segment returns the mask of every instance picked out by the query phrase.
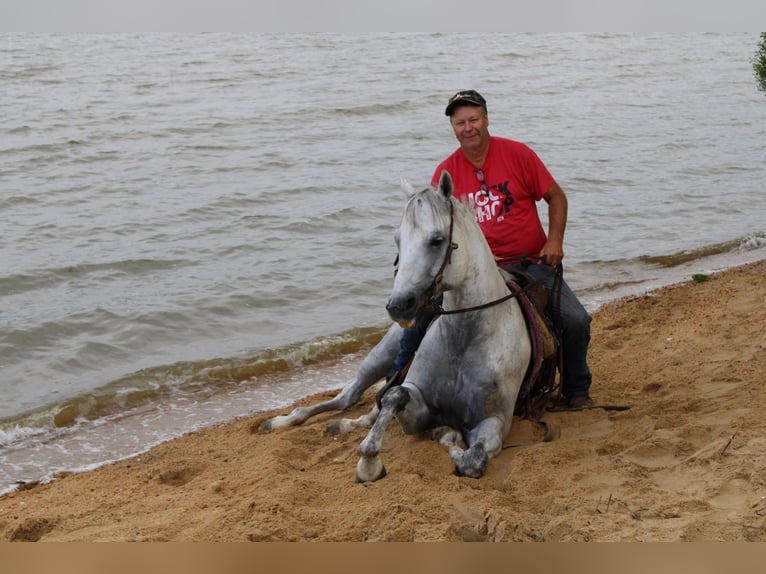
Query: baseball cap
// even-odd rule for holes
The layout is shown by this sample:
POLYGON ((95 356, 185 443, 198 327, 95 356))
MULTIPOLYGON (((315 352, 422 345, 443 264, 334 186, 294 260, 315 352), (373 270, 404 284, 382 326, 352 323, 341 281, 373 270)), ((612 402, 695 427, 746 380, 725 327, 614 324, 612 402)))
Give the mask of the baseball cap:
POLYGON ((445 115, 450 116, 456 107, 465 104, 479 106, 487 110, 486 101, 476 90, 461 90, 451 97, 445 110, 445 115))

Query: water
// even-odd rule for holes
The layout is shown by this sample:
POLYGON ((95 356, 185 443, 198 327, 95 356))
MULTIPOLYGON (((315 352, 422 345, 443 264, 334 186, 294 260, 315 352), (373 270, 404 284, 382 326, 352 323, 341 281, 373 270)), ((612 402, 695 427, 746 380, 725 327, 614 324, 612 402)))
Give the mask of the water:
POLYGON ((488 98, 492 133, 529 142, 571 198, 565 261, 569 282, 591 309, 612 298, 765 257, 766 209, 761 190, 766 177, 766 100, 756 86, 750 63, 759 35, 751 34, 528 34, 408 34, 348 35, 325 34, 77 35, 3 34, 0 39, 0 374, 0 492, 13 487, 14 481, 46 479, 59 471, 88 468, 136 453, 189 430, 287 404, 314 391, 341 387, 387 324, 384 303, 392 278, 393 232, 404 204, 398 183, 403 175, 417 187, 427 184, 435 165, 457 146, 442 110, 450 93, 471 86, 488 98))

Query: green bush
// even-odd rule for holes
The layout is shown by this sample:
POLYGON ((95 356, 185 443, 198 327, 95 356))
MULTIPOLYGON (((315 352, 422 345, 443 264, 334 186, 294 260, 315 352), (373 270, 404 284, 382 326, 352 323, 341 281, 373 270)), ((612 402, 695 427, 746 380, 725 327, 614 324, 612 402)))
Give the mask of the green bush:
POLYGON ((754 70, 759 89, 765 93, 766 93, 766 32, 762 32, 760 36, 760 40, 758 45, 758 49, 752 61, 752 65, 754 70))

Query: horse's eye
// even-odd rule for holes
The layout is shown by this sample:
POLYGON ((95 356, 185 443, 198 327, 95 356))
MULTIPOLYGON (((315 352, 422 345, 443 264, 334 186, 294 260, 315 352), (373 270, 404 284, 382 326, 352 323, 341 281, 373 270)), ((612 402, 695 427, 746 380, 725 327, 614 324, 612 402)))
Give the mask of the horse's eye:
POLYGON ((439 247, 444 243, 445 239, 443 236, 439 235, 430 238, 429 245, 431 247, 439 247))

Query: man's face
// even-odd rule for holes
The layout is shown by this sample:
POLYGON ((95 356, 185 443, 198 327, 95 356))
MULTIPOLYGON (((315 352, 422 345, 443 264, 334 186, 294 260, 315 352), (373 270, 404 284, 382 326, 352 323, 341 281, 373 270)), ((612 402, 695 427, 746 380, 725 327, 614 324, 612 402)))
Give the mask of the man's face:
POLYGON ((451 125, 453 129, 454 133, 462 148, 468 150, 473 150, 481 148, 489 140, 489 134, 488 130, 489 120, 483 108, 475 106, 464 105, 455 109, 450 118, 451 125))

